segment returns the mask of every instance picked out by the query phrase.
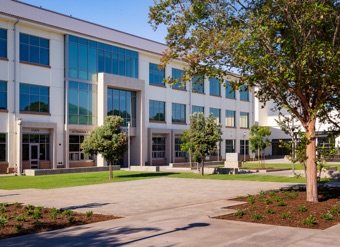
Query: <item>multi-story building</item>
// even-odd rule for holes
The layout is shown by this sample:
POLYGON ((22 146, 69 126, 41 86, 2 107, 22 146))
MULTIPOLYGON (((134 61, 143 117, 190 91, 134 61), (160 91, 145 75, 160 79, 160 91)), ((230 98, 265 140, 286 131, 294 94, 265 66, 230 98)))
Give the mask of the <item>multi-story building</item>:
MULTIPOLYGON (((142 166, 165 165, 171 162, 180 162, 186 160, 187 154, 180 152, 181 134, 188 127, 190 113, 201 110, 207 116, 211 113, 218 118, 223 128, 223 140, 220 144, 219 153, 210 159, 223 159, 226 152, 237 152, 248 155, 248 129, 254 122, 254 96, 248 89, 234 91, 228 88, 228 78, 225 82, 227 87, 222 86, 215 78, 206 78, 198 86, 188 82, 184 87, 181 83, 171 86, 162 83, 165 77, 179 78, 185 65, 180 60, 171 62, 165 69, 159 70, 158 66, 162 52, 167 48, 163 44, 57 13, 13 0, 2 0, 0 11, 0 172, 16 168, 21 171, 28 168, 50 169, 106 165, 101 157, 86 157, 80 148, 81 141, 97 126, 102 125, 107 115, 120 115, 124 120, 124 130, 130 122, 130 157, 125 156, 120 165, 126 166, 128 159, 134 165, 142 166)), ((229 79, 237 80, 238 76, 231 73, 229 79)))

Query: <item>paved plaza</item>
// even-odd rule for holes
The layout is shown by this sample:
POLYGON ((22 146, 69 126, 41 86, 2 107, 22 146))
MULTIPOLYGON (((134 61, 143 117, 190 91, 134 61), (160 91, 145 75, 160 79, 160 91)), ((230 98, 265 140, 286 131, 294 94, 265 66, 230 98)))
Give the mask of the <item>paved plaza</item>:
POLYGON ((237 196, 257 193, 261 190, 277 189, 290 184, 284 183, 231 181, 203 180, 171 178, 157 178, 126 182, 44 190, 31 189, 6 191, 0 189, 0 201, 9 203, 18 202, 48 207, 67 208, 82 212, 91 210, 96 213, 111 214, 124 217, 120 219, 69 228, 54 231, 1 240, 0 246, 23 246, 27 247, 44 246, 168 246, 293 246, 340 246, 340 225, 326 230, 313 230, 229 221, 213 219, 213 216, 225 214, 228 210, 222 208, 238 202, 229 200, 237 196))

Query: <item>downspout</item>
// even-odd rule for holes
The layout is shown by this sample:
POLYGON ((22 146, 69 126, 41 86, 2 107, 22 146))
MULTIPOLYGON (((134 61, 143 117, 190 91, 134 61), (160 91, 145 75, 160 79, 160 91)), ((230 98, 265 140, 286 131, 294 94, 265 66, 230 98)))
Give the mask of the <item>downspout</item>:
MULTIPOLYGON (((13 73, 14 93, 14 110, 13 112, 14 116, 14 120, 17 116, 17 31, 16 27, 20 20, 18 18, 17 20, 13 25, 14 39, 14 50, 13 69, 13 73)), ((21 119, 19 119, 18 122, 18 126, 15 126, 17 135, 18 135, 16 139, 15 137, 17 143, 16 144, 17 148, 16 149, 17 154, 16 155, 17 159, 16 162, 17 174, 20 175, 22 174, 22 151, 21 142, 22 126, 21 119), (18 130, 19 127, 19 132, 18 130)), ((11 121, 9 116, 8 115, 8 121, 11 121)), ((8 128, 10 123, 10 122, 8 122, 8 128)))

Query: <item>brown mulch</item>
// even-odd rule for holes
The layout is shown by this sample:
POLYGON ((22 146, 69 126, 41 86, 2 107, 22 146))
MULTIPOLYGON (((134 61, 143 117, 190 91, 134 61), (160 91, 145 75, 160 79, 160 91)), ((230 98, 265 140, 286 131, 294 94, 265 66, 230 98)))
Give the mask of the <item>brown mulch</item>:
POLYGON ((340 188, 331 188, 323 187, 319 189, 319 202, 315 203, 306 201, 306 191, 278 191, 262 192, 256 195, 249 195, 245 197, 239 197, 233 200, 244 202, 246 203, 226 208, 229 209, 235 209, 235 213, 216 217, 218 219, 258 223, 283 226, 317 229, 325 229, 340 223, 340 188))
POLYGON ((0 203, 0 239, 8 238, 23 235, 29 234, 49 231, 68 227, 87 224, 121 218, 115 216, 109 215, 95 214, 89 211, 87 217, 86 214, 68 210, 61 210, 39 207, 35 207, 31 205, 27 205, 25 206, 18 203, 14 204, 0 203))

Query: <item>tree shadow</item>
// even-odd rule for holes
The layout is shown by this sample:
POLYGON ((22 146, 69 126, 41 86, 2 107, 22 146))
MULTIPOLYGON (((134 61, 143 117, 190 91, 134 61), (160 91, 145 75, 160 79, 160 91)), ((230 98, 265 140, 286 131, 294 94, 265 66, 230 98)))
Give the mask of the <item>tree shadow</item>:
MULTIPOLYGON (((209 226, 211 224, 198 222, 189 224, 186 226, 168 231, 163 231, 159 228, 155 227, 148 227, 138 228, 126 226, 122 227, 112 227, 99 230, 86 226, 80 226, 62 229, 62 230, 46 232, 37 234, 28 235, 6 239, 1 240, 1 246, 12 247, 26 247, 47 246, 51 247, 56 246, 122 246, 140 242, 149 239, 180 231, 186 231, 193 228, 209 226), (130 237, 130 239, 126 240, 129 234, 139 233, 144 231, 144 236, 139 238, 130 237)), ((170 244, 166 246, 173 246, 176 244, 170 244)), ((141 246, 146 246, 141 243, 140 243, 141 246)))
POLYGON ((100 207, 111 204, 113 203, 89 203, 87 204, 74 206, 70 206, 62 208, 60 209, 63 210, 68 210, 66 209, 74 210, 84 208, 95 208, 100 207))
POLYGON ((149 177, 164 177, 176 174, 180 174, 179 173, 167 172, 151 172, 153 173, 149 172, 151 173, 144 173, 132 174, 122 175, 118 175, 115 177, 124 178, 132 178, 149 177))

